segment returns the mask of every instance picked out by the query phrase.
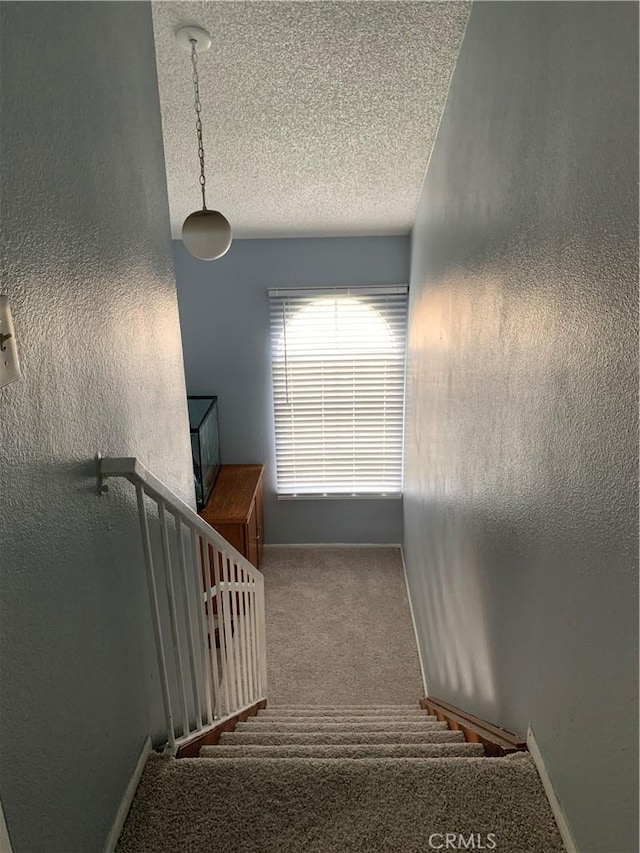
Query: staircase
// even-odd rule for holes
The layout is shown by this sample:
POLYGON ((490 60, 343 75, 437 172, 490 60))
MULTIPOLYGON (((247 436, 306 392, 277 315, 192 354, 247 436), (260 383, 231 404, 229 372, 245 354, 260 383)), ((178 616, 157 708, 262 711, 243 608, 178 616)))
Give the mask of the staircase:
POLYGON ((534 764, 527 753, 517 753, 504 758, 486 758, 481 744, 466 743, 461 732, 453 731, 417 706, 300 706, 290 707, 271 706, 221 736, 218 745, 202 747, 199 759, 172 759, 153 755, 148 763, 118 845, 117 853, 246 853, 423 853, 430 850, 471 849, 523 853, 559 853, 564 849, 534 764))
MULTIPOLYGON (((563 846, 533 761, 526 752, 490 759, 481 744, 465 742, 465 735, 415 705, 267 706, 264 576, 135 458, 99 458, 99 493, 108 494, 110 480, 125 479, 135 486, 165 726, 163 755, 150 754, 116 848, 121 853, 424 853, 429 850, 496 850, 505 853, 561 853, 563 846)), ((128 788, 110 837, 117 838, 130 796, 128 788)))

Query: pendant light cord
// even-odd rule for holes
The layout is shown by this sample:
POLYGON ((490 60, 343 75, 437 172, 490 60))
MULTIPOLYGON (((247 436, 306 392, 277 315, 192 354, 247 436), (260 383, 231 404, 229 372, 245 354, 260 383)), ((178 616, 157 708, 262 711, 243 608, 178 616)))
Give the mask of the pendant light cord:
POLYGON ((197 62, 197 52, 196 47, 197 43, 195 39, 191 39, 191 57, 193 69, 193 79, 196 117, 196 127, 198 143, 198 155, 200 163, 200 176, 199 180, 202 194, 202 209, 207 211, 205 191, 206 187, 205 162, 201 114, 201 104, 199 90, 199 78, 197 62))

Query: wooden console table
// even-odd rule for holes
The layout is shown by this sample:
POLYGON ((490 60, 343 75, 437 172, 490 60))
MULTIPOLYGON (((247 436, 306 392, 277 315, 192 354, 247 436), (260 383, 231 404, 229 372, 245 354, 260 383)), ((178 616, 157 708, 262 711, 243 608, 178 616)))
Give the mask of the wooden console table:
POLYGON ((211 495, 200 516, 214 528, 255 566, 259 568, 263 551, 263 495, 262 482, 264 466, 256 464, 250 465, 223 465, 220 471, 211 495))

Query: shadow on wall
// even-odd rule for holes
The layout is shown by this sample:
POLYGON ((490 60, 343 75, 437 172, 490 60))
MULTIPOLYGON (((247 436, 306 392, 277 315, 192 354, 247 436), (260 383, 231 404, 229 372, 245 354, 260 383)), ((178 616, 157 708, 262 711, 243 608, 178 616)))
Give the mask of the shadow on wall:
MULTIPOLYGON (((457 695, 481 702, 487 709, 487 719, 498 719, 497 686, 493 665, 494 661, 491 610, 482 588, 482 572, 479 568, 472 544, 466 537, 465 527, 454 514, 448 514, 443 504, 427 504, 421 506, 421 517, 427 514, 438 527, 447 530, 447 537, 422 539, 420 554, 407 554, 413 564, 418 558, 428 571, 413 574, 409 582, 416 618, 425 628, 422 636, 421 651, 427 675, 427 687, 431 695, 440 695, 436 690, 431 694, 430 683, 445 685, 457 695), (450 629, 457 624, 465 625, 474 637, 473 645, 469 646, 464 632, 450 629), (446 643, 442 645, 441 637, 447 637, 446 643), (439 515, 439 521, 435 521, 434 514, 439 515)), ((412 542, 422 535, 420 530, 411 530, 411 520, 406 529, 408 542, 412 542)), ((405 501, 413 501, 416 496, 405 492, 405 501)), ((461 707, 469 707, 462 700, 461 707)))
MULTIPOLYGON (((620 388, 607 402, 606 422, 623 423, 629 412, 628 380, 633 372, 626 338, 618 333, 629 306, 613 289, 597 289, 589 296, 589 316, 598 318, 599 330, 595 335, 583 309, 585 269, 574 263, 585 248, 576 240, 565 243, 565 268, 560 283, 557 268, 530 247, 513 246, 498 264, 484 263, 479 247, 469 253, 470 270, 457 264, 441 269, 426 288, 412 290, 408 369, 408 386, 421 392, 408 394, 405 505, 405 541, 414 606, 424 627, 423 651, 429 684, 464 708, 465 698, 488 720, 522 729, 530 709, 513 695, 506 704, 500 698, 514 669, 523 667, 527 657, 521 653, 518 660, 511 638, 536 629, 536 619, 524 605, 537 564, 550 544, 556 553, 545 558, 554 561, 569 543, 540 543, 547 507, 563 492, 579 502, 605 538, 606 522, 597 506, 607 485, 592 460, 606 455, 624 465, 623 437, 614 430, 589 428, 589 405, 599 406, 596 395, 585 401, 583 388, 573 380, 588 364, 590 372, 610 371, 620 388), (555 304, 559 285, 572 312, 548 310, 555 304)), ((577 618, 575 604, 561 584, 554 584, 556 603, 563 601, 563 623, 568 629, 577 618)), ((614 528, 620 513, 629 514, 622 493, 611 494, 607 510, 614 528)))

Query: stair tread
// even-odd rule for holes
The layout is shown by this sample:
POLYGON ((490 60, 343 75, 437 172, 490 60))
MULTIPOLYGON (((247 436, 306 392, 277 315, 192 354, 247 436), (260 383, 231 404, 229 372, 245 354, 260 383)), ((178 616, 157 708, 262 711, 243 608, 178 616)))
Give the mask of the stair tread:
POLYGON ((310 710, 279 712, 259 711, 254 719, 310 719, 322 718, 341 719, 353 717, 371 719, 369 718, 386 717, 397 719, 406 719, 423 718, 431 716, 425 711, 419 709, 395 711, 390 709, 381 711, 371 711, 355 709, 351 711, 314 711, 310 710))
POLYGON ((357 744, 366 743, 386 743, 464 742, 463 732, 439 729, 433 730, 424 729, 420 731, 373 731, 331 732, 327 731, 298 733, 294 732, 248 732, 244 731, 224 732, 220 738, 220 744, 232 744, 236 743, 251 744, 271 744, 334 743, 338 744, 351 743, 357 744))
POLYGON ((335 745, 327 744, 305 745, 306 744, 273 746, 257 745, 238 745, 226 746, 221 744, 202 747, 200 751, 200 758, 221 758, 246 757, 263 758, 278 757, 359 758, 429 757, 484 756, 484 749, 481 744, 465 743, 437 743, 427 744, 423 743, 403 744, 349 744, 335 745))
POLYGON ((495 834, 499 849, 515 853, 562 853, 563 847, 532 758, 526 754, 502 759, 472 758, 372 758, 359 761, 312 758, 259 759, 164 759, 153 755, 148 762, 117 848, 118 853, 149 851, 205 853, 212 850, 266 853, 388 853, 393 850, 414 853, 427 849, 429 834, 452 832, 479 835, 495 834))
POLYGON ((420 716, 372 716, 300 716, 264 717, 258 716, 250 717, 245 721, 257 725, 286 724, 307 724, 322 723, 333 724, 378 723, 387 724, 391 723, 404 724, 428 722, 438 722, 437 717, 424 714, 420 716))
POLYGON ((448 729, 446 722, 416 720, 411 722, 383 721, 349 722, 296 722, 292 723, 282 722, 271 723, 267 722, 256 722, 250 721, 239 723, 236 727, 236 731, 269 732, 285 732, 342 731, 346 732, 367 731, 414 731, 448 729))
POLYGON ((420 705, 416 703, 414 704, 388 705, 379 704, 363 705, 277 705, 269 704, 265 710, 270 711, 276 710, 280 712, 284 710, 290 710, 294 711, 305 710, 334 711, 350 711, 355 709, 370 710, 370 711, 391 709, 398 710, 402 709, 409 710, 421 710, 420 705))

